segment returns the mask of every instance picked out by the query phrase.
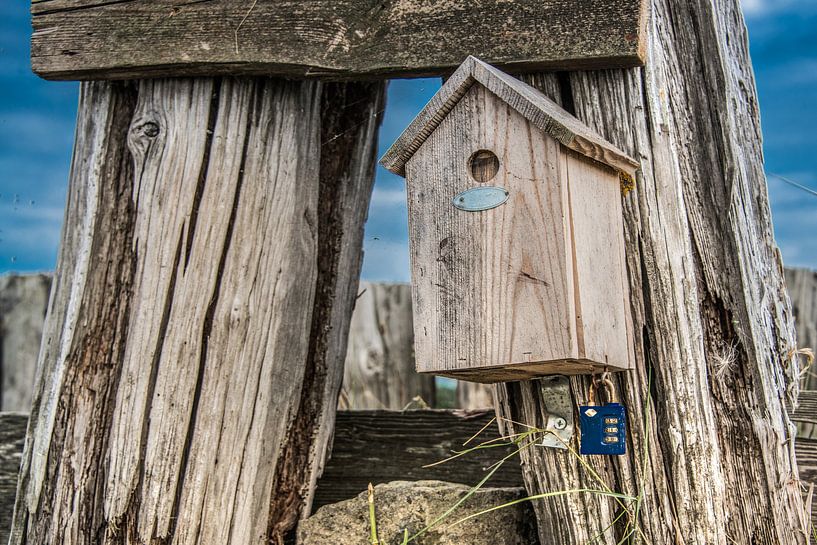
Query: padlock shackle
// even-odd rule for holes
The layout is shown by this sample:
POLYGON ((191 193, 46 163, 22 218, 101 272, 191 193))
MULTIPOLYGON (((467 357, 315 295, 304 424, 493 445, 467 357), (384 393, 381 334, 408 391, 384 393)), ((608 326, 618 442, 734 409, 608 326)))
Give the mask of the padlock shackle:
POLYGON ((610 379, 602 375, 602 378, 598 379, 594 376, 591 381, 589 393, 589 401, 591 405, 595 405, 596 390, 600 387, 607 392, 603 404, 613 403, 614 399, 614 385, 610 379))

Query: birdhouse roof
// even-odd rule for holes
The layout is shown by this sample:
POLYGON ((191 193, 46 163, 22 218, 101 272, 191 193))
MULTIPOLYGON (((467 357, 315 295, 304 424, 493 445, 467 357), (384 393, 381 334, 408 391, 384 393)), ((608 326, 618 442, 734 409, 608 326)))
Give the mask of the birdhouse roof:
POLYGON ((470 55, 445 83, 379 161, 387 170, 405 177, 405 165, 423 143, 467 92, 474 83, 479 83, 504 101, 531 123, 567 147, 595 160, 606 164, 619 171, 633 176, 639 164, 615 146, 601 137, 537 89, 470 55))

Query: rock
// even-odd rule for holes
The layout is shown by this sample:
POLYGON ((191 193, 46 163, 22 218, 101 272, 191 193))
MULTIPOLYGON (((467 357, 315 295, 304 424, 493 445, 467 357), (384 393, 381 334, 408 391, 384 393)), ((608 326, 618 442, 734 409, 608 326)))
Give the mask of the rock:
MULTIPOLYGON (((525 502, 488 513, 454 526, 454 522, 467 515, 525 497, 526 493, 523 488, 484 488, 477 491, 446 519, 411 543, 415 545, 528 545, 537 544, 535 518, 530 504, 525 502)), ((396 481, 375 486, 374 494, 378 535, 381 545, 401 545, 404 528, 408 529, 410 536, 423 529, 452 506, 470 490, 469 486, 438 481, 396 481)), ((314 514, 299 525, 298 545, 371 545, 367 496, 365 491, 355 498, 322 507, 314 514)))

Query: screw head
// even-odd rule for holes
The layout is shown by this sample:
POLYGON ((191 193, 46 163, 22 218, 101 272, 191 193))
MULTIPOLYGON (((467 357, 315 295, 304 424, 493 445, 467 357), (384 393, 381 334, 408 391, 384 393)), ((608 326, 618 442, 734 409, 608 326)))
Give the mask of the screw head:
POLYGON ((559 417, 554 420, 554 427, 558 430, 562 430, 566 428, 567 427, 567 423, 565 419, 560 417, 559 417))

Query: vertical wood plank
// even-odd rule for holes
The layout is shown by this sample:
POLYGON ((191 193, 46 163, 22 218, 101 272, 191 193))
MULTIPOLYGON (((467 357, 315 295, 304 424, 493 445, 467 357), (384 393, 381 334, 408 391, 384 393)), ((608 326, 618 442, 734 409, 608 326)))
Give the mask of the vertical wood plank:
POLYGON ((43 274, 21 275, 10 274, 0 276, 0 410, 26 412, 30 410, 32 392, 37 359, 42 335, 44 316, 47 309, 51 282, 50 276, 43 274))
MULTIPOLYGON (((798 348, 809 348, 817 351, 817 272, 802 268, 785 268, 786 286, 791 300, 792 310, 794 314, 797 342, 798 348)), ((817 390, 817 374, 813 365, 806 372, 801 381, 801 389, 806 390, 817 390)))
MULTIPOLYGON (((802 268, 785 268, 786 285, 791 301, 795 324, 797 348, 817 350, 817 272, 802 268)), ((817 374, 814 363, 803 370, 800 382, 801 394, 798 400, 798 411, 810 415, 808 419, 796 421, 798 437, 815 438, 817 434, 817 414, 807 401, 803 402, 803 390, 808 391, 817 390, 817 374)), ((806 361, 803 356, 800 361, 806 361)))
POLYGON ((494 407, 494 385, 476 383, 459 380, 456 385, 456 398, 457 402, 456 407, 461 409, 472 410, 490 408, 494 407))
POLYGON ((596 362, 609 363, 611 368, 626 369, 632 362, 632 337, 628 321, 629 291, 626 281, 620 187, 618 173, 569 150, 565 150, 565 183, 568 188, 573 254, 574 291, 576 295, 577 337, 579 356, 596 362))
POLYGON ((413 337, 414 337, 410 286, 406 284, 390 284, 362 282, 360 288, 351 322, 349 340, 344 369, 344 379, 340 406, 351 409, 403 409, 418 395, 428 406, 435 406, 435 382, 433 376, 418 374, 415 369, 413 337))
POLYGON ((29 444, 24 459, 12 543, 199 543, 279 543, 305 513, 331 437, 349 319, 360 265, 363 222, 373 179, 374 149, 383 93, 383 84, 338 84, 332 92, 317 82, 289 82, 265 78, 147 80, 133 84, 83 84, 66 225, 40 363, 29 444), (344 162, 336 166, 322 151, 341 126, 346 137, 337 139, 344 162))
POLYGON ((17 484, 28 417, 26 413, 8 412, 0 412, 0 543, 8 543, 14 507, 15 492, 17 484))

